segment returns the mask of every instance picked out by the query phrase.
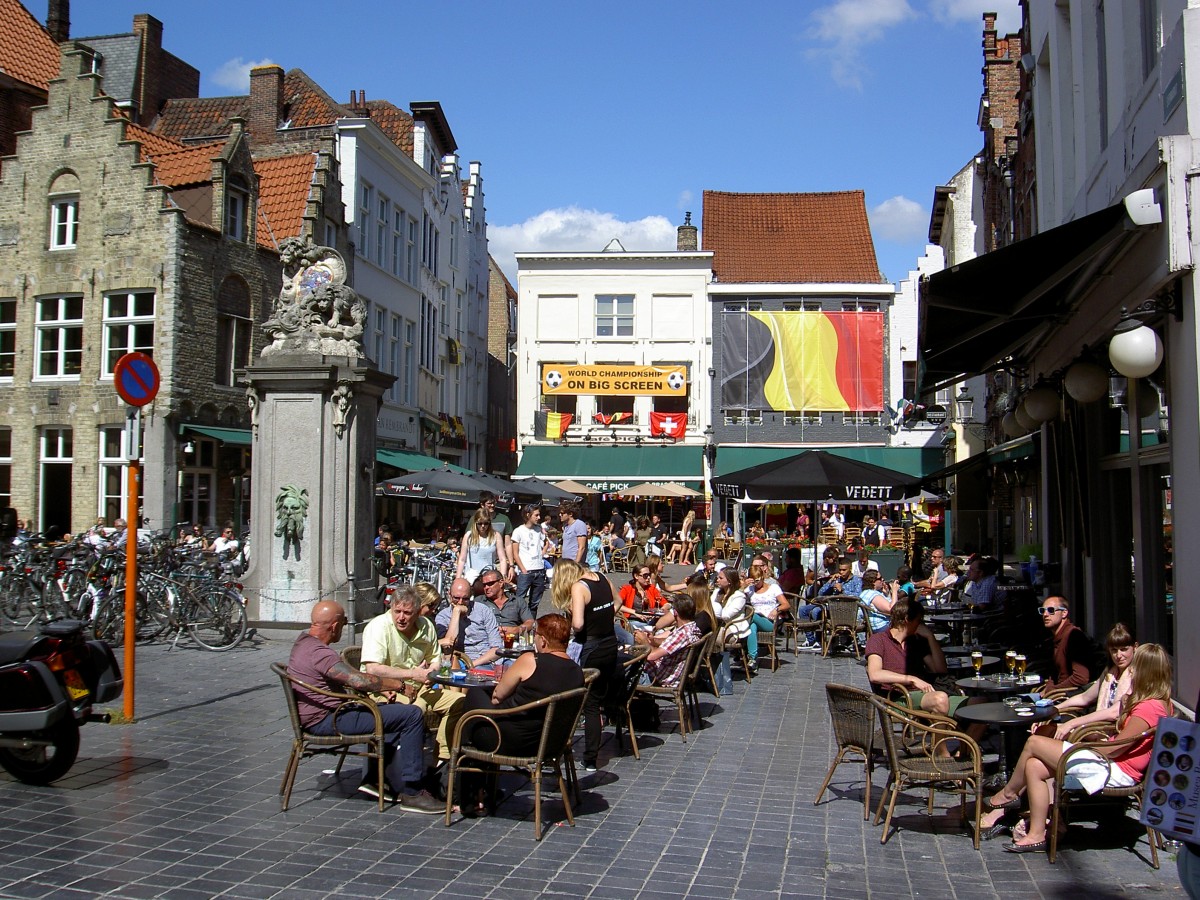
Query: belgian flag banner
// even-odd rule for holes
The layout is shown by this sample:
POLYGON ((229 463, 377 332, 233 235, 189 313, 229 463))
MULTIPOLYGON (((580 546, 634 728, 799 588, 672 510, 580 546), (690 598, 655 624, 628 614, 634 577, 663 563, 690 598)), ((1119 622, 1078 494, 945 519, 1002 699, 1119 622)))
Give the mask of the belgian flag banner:
POLYGON ((564 435, 573 419, 573 414, 542 411, 535 411, 535 437, 544 440, 559 440, 564 435))

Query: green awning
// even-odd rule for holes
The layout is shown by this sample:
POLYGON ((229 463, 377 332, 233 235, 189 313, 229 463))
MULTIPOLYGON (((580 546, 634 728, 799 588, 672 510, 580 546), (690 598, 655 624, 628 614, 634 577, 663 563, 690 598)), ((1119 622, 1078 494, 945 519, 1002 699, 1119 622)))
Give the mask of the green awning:
POLYGON ((593 446, 532 446, 525 449, 516 476, 536 476, 546 481, 569 479, 581 482, 595 490, 603 492, 616 492, 641 482, 667 482, 683 484, 694 489, 700 489, 703 476, 703 447, 674 445, 632 446, 597 445, 593 446))
POLYGON ((252 442, 251 430, 210 426, 204 426, 188 424, 184 426, 188 431, 220 441, 223 445, 242 446, 251 446, 252 442))
MULTIPOLYGON (((818 448, 846 458, 867 463, 918 477, 941 468, 944 463, 944 456, 941 448, 843 446, 818 448)), ((717 451, 714 475, 720 476, 795 455, 805 449, 816 449, 801 447, 738 447, 720 446, 717 451)))
POLYGON ((471 474, 472 470, 422 454, 410 451, 382 448, 376 450, 376 461, 409 472, 428 471, 445 467, 453 471, 464 474, 471 474))
POLYGON ((1027 435, 991 448, 987 452, 988 463, 995 463, 1025 459, 1033 456, 1037 453, 1038 447, 1033 435, 1027 435))

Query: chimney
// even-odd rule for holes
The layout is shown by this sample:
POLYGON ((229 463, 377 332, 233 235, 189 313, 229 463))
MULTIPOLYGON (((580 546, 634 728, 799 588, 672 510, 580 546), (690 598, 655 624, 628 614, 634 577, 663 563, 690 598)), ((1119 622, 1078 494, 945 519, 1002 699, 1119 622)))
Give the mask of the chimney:
POLYGON ((47 30, 54 42, 61 43, 69 39, 69 0, 49 0, 47 19, 47 30))
POLYGON ((284 71, 279 65, 268 65, 252 69, 250 73, 250 94, 248 130, 253 138, 258 142, 273 142, 282 117, 284 81, 284 71))
POLYGON ((698 250, 698 230, 696 226, 691 223, 691 211, 685 213, 685 223, 677 228, 677 251, 685 251, 694 252, 698 250))

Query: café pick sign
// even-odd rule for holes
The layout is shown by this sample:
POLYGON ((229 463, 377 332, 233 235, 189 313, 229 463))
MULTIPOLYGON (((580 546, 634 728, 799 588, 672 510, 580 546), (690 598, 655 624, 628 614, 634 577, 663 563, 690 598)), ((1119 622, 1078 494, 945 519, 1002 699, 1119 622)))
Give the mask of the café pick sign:
POLYGON ((687 367, 681 366, 574 365, 547 363, 541 367, 541 388, 544 395, 578 395, 625 396, 644 395, 685 397, 687 392, 687 367))

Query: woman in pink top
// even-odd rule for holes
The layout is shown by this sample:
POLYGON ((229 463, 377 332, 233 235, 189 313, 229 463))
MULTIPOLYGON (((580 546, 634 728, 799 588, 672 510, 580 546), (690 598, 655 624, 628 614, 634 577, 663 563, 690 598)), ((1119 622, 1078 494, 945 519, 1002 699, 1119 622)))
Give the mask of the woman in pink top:
MULTIPOLYGON (((1051 738, 1034 735, 1029 738, 1008 782, 1000 792, 986 802, 994 811, 981 819, 981 831, 992 831, 999 826, 1004 809, 1017 806, 1022 791, 1026 791, 1030 813, 1029 826, 1026 834, 1005 845, 1005 850, 1018 853, 1044 851, 1046 847, 1046 825, 1051 796, 1051 785, 1060 758, 1073 744, 1051 738)), ((1123 704, 1115 741, 1132 738, 1157 726, 1159 719, 1171 714, 1171 664, 1165 651, 1158 643, 1137 646, 1130 666, 1132 677, 1130 691, 1123 704)), ((1153 745, 1153 734, 1132 745, 1109 749, 1101 742, 1088 749, 1072 755, 1067 767, 1066 786, 1095 793, 1104 787, 1128 787, 1140 782, 1148 765, 1153 745)))

